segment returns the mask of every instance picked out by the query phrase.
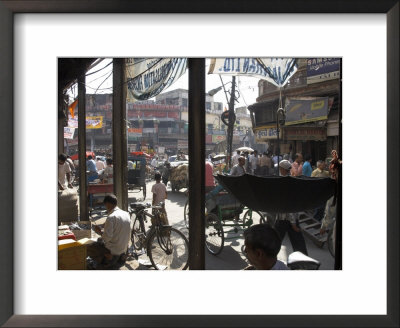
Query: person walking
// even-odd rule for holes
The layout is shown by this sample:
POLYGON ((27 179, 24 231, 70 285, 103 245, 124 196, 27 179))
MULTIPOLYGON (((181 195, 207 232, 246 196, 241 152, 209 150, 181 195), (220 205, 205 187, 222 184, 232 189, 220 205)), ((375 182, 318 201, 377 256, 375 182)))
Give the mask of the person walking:
POLYGON ((154 177, 156 182, 152 187, 151 191, 153 194, 152 204, 153 206, 158 205, 162 202, 163 204, 161 212, 165 214, 160 217, 161 218, 161 222, 164 226, 169 224, 167 215, 165 207, 165 203, 164 203, 168 196, 166 186, 164 183, 161 183, 161 175, 160 173, 156 173, 154 177))
POLYGON ((298 176, 302 175, 303 159, 303 157, 301 153, 296 153, 295 157, 295 161, 292 163, 292 167, 290 173, 293 176, 298 176))
POLYGON ((272 162, 270 156, 269 158, 267 154, 265 151, 262 155, 262 156, 259 161, 260 165, 260 175, 262 176, 266 176, 270 175, 270 170, 272 166, 272 162))
POLYGON ((312 169, 311 164, 312 158, 310 154, 307 154, 305 157, 305 161, 302 168, 302 175, 309 177, 310 177, 312 173, 312 169))
POLYGON ((245 167, 245 162, 246 162, 244 157, 242 155, 240 158, 239 156, 238 164, 232 167, 231 172, 230 170, 230 175, 233 176, 240 176, 245 174, 246 173, 245 170, 244 165, 245 167))
POLYGON ((87 176, 87 180, 88 182, 92 182, 98 178, 98 175, 95 161, 94 161, 92 156, 90 154, 87 159, 86 165, 87 169, 89 172, 87 176))
POLYGON ((257 168, 259 164, 258 159, 258 152, 259 151, 255 150, 252 155, 251 155, 249 159, 250 165, 250 173, 253 175, 255 175, 257 171, 257 168))
POLYGON ((240 151, 238 150, 237 149, 236 153, 232 158, 232 166, 236 165, 238 164, 238 160, 240 156, 240 151))
MULTIPOLYGON (((293 249, 293 251, 299 251, 308 256, 308 254, 304 237, 299 226, 298 213, 277 213, 277 219, 275 223, 275 228, 278 232, 280 236, 282 241, 287 233, 293 249)), ((289 176, 292 168, 292 164, 287 160, 282 160, 279 164, 279 168, 280 176, 289 176)))

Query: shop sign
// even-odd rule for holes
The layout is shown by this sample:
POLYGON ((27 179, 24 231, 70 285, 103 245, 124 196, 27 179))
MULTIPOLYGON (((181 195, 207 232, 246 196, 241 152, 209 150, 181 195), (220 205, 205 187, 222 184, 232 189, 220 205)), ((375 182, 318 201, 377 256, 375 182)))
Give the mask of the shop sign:
POLYGON ((75 131, 75 128, 65 127, 64 128, 64 139, 73 139, 75 131))
POLYGON ((206 136, 206 144, 211 144, 212 142, 212 135, 208 134, 206 136))
POLYGON ((255 131, 255 137, 256 141, 263 141, 271 139, 277 139, 277 132, 276 128, 272 127, 267 127, 265 128, 259 129, 255 131))
POLYGON ((307 61, 307 84, 309 84, 321 82, 334 79, 338 79, 340 76, 340 58, 309 58, 307 61))
POLYGON ((159 146, 158 147, 158 153, 160 154, 164 154, 165 152, 165 147, 159 146))
POLYGON ((144 133, 156 133, 156 128, 143 128, 142 131, 144 133))
POLYGON ((284 130, 284 136, 286 140, 300 140, 305 141, 309 140, 320 141, 326 140, 326 130, 325 128, 303 127, 285 127, 284 130))
POLYGON ((129 148, 131 153, 136 151, 137 145, 136 144, 132 144, 128 146, 130 147, 129 148))
POLYGON ((226 140, 226 135, 212 135, 212 143, 218 143, 226 140))
POLYGON ((103 124, 103 116, 87 116, 86 119, 86 129, 98 129, 102 128, 103 124))
POLYGON ((286 116, 285 125, 291 125, 296 124, 316 121, 323 120, 327 120, 328 112, 328 107, 329 97, 315 97, 313 98, 287 98, 285 105, 285 110, 286 116))
POLYGON ((128 136, 131 137, 142 137, 142 129, 140 128, 129 128, 128 131, 128 136))

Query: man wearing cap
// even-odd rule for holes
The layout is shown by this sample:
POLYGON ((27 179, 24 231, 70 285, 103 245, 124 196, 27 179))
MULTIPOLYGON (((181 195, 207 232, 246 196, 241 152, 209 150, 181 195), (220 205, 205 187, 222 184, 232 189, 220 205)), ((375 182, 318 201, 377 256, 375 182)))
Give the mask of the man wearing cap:
MULTIPOLYGON (((283 240, 286 233, 287 232, 290 241, 294 252, 299 251, 308 256, 305 240, 298 223, 298 213, 279 213, 275 224, 275 228, 278 232, 282 240, 283 240)), ((279 176, 289 176, 292 168, 292 164, 287 160, 283 160, 279 162, 279 176)))

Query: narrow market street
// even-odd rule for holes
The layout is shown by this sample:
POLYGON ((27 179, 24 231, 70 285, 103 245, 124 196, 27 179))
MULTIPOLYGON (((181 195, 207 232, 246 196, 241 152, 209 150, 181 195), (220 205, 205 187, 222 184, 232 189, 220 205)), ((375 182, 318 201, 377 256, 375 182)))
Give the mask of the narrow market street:
MULTIPOLYGON (((239 231, 238 233, 233 233, 225 234, 225 238, 229 237, 229 239, 225 239, 224 247, 221 253, 215 256, 206 251, 205 256, 206 270, 240 270, 244 268, 248 265, 245 255, 242 251, 244 240, 242 235, 239 231)), ((189 232, 184 223, 184 207, 187 197, 185 193, 186 189, 182 189, 178 192, 172 192, 168 183, 168 198, 166 201, 166 208, 170 224, 184 233, 188 239, 189 232)), ((325 243, 322 248, 317 247, 310 239, 305 238, 309 256, 321 262, 320 270, 332 270, 334 267, 334 259, 329 252, 325 243)), ((129 258, 124 266, 119 269, 124 270, 154 270, 146 255, 144 254, 139 256, 137 260, 133 258, 129 258)), ((285 235, 278 258, 286 262, 288 255, 293 251, 289 239, 285 235)), ((128 192, 129 199, 129 203, 133 202, 135 197, 139 201, 143 201, 143 192, 128 192)), ((155 182, 151 181, 146 183, 147 196, 144 201, 151 203, 152 199, 151 187, 155 182)), ((105 220, 105 216, 96 212, 93 216, 95 224, 102 224, 105 220)), ((150 227, 150 222, 146 222, 146 228, 150 227)))

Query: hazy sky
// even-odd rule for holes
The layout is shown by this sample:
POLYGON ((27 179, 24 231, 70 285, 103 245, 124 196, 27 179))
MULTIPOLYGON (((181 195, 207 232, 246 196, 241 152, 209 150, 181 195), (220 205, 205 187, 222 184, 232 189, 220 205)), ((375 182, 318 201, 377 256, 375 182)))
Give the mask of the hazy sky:
MULTIPOLYGON (((98 93, 96 94, 112 93, 112 64, 109 63, 113 60, 111 59, 104 59, 87 73, 86 82, 86 92, 89 94, 98 93)), ((247 106, 253 104, 258 96, 258 78, 241 76, 236 78, 237 85, 240 93, 239 103, 235 103, 235 107, 247 106)), ((206 74, 206 92, 217 87, 221 86, 221 81, 218 74, 206 74)), ((188 70, 186 70, 185 74, 176 82, 162 92, 165 92, 180 88, 188 89, 188 70)), ((218 102, 222 102, 224 107, 228 107, 223 89, 214 95, 214 100, 218 102)), ((70 96, 73 98, 77 98, 77 91, 76 86, 69 91, 70 96)), ((230 76, 223 76, 222 79, 224 83, 231 81, 232 77, 230 76)), ((206 59, 206 73, 208 73, 209 59, 206 59)), ((229 90, 231 84, 227 84, 225 89, 229 90)))

